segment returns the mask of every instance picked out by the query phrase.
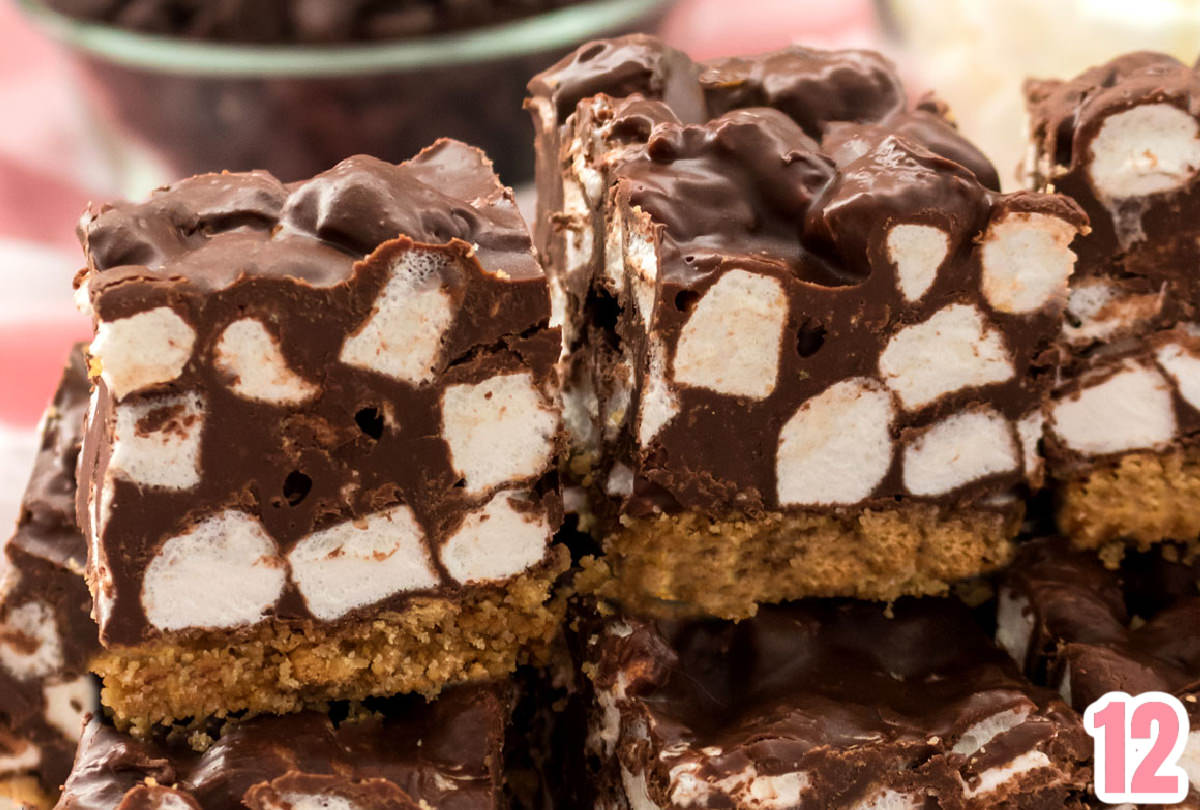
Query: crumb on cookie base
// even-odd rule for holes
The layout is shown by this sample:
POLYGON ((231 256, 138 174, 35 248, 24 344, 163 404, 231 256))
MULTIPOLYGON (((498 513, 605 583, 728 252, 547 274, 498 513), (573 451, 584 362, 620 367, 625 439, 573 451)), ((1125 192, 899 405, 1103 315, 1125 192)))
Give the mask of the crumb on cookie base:
POLYGON ((708 615, 727 620, 753 617, 759 605, 810 596, 839 596, 890 601, 904 595, 944 594, 955 582, 999 568, 1009 561, 1024 509, 1018 504, 1006 509, 948 509, 926 504, 909 504, 882 508, 816 513, 771 513, 755 518, 740 516, 715 521, 698 513, 665 514, 622 521, 622 528, 605 539, 606 562, 613 577, 591 586, 599 596, 620 602, 627 610, 655 615, 708 615))
POLYGON ((520 575, 502 586, 470 590, 460 602, 434 597, 415 597, 406 609, 340 625, 264 623, 242 639, 218 633, 185 639, 172 639, 106 651, 93 662, 93 670, 103 678, 102 703, 112 711, 117 727, 143 737, 156 725, 234 714, 289 713, 335 700, 359 700, 372 696, 416 692, 431 696, 450 684, 506 676, 523 663, 541 663, 557 636, 565 613, 565 597, 555 592, 555 583, 570 564, 567 549, 557 545, 551 564, 520 575))
POLYGON ((0 777, 0 810, 9 810, 9 808, 29 808, 33 810, 48 810, 55 805, 55 800, 44 793, 37 779, 27 775, 0 777))
POLYGON ((1099 550, 1107 563, 1114 565, 1119 562, 1127 543, 1143 551, 1163 540, 1175 540, 1200 546, 1200 447, 1186 447, 1160 452, 1148 451, 1127 453, 1112 461, 1096 465, 1074 477, 1059 481, 1057 519, 1060 531, 1079 549, 1099 550))

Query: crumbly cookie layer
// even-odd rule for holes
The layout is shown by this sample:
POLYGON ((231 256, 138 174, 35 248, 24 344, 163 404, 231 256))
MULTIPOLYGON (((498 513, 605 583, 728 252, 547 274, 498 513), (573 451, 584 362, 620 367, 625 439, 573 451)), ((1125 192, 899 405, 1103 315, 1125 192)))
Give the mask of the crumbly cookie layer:
POLYGON ((104 680, 102 703, 112 710, 117 727, 144 737, 155 724, 179 722, 198 717, 222 717, 232 714, 283 714, 335 700, 358 700, 375 695, 417 692, 432 696, 447 685, 504 676, 523 663, 542 663, 561 625, 565 608, 564 599, 554 593, 554 584, 569 565, 567 549, 559 547, 553 565, 518 577, 504 586, 473 591, 458 602, 440 598, 417 598, 402 612, 389 612, 331 628, 313 623, 289 625, 268 622, 243 639, 217 633, 111 650, 99 658, 94 667, 104 680))
POLYGON ((884 509, 866 509, 819 513, 770 513, 761 517, 737 516, 715 521, 694 512, 623 520, 621 529, 607 538, 604 544, 612 577, 592 587, 602 596, 618 600, 628 611, 658 615, 709 615, 730 620, 754 616, 758 605, 811 596, 839 596, 890 601, 901 596, 945 593, 954 582, 996 569, 1009 561, 1024 508, 1017 504, 1006 510, 950 509, 926 504, 910 504, 884 509))
POLYGON ((1105 559, 1112 564, 1118 562, 1127 543, 1143 550, 1162 540, 1176 540, 1190 544, 1193 550, 1200 550, 1200 447, 1185 447, 1162 452, 1130 452, 1109 463, 1096 466, 1071 479, 1059 482, 1058 526, 1076 548, 1100 550, 1105 559))

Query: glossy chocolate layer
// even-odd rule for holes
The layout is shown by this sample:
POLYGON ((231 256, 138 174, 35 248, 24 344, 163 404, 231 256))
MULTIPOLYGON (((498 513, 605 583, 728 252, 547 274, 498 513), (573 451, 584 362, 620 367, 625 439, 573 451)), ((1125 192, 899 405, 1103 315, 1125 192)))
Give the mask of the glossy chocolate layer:
POLYGON ((500 186, 483 153, 453 141, 441 141, 403 165, 357 156, 306 182, 285 186, 266 173, 205 175, 159 190, 142 204, 121 203, 90 209, 80 229, 89 264, 82 282, 98 327, 91 349, 99 393, 85 441, 79 511, 85 530, 100 537, 89 565, 105 644, 130 644, 179 626, 170 616, 148 619, 145 575, 169 538, 201 531, 209 518, 236 519, 278 556, 246 572, 261 584, 287 571, 282 590, 254 615, 181 625, 242 627, 263 618, 331 620, 361 610, 399 609, 414 592, 454 596, 474 582, 499 581, 548 560, 549 551, 496 547, 497 559, 480 564, 497 540, 459 546, 453 561, 442 554, 459 531, 485 531, 489 505, 552 534, 561 511, 555 474, 558 402, 552 371, 560 349, 559 329, 550 327, 547 284, 509 190, 500 186), (395 577, 396 588, 355 603, 354 586, 324 581, 321 567, 343 554, 393 567, 370 581, 395 577), (350 551, 382 531, 418 536, 408 568, 387 548, 350 551), (315 575, 308 592, 289 556, 307 538, 304 558, 315 575), (328 529, 347 532, 348 544, 312 538, 328 529), (332 593, 339 604, 313 608, 313 600, 332 593), (506 440, 520 445, 499 460, 495 457, 506 440), (161 462, 166 450, 179 455, 175 465, 161 462))
POLYGON ((1073 551, 1063 539, 1044 539, 1025 544, 1002 584, 1001 640, 1033 678, 1060 689, 1080 712, 1108 691, 1142 692, 1163 691, 1181 696, 1192 717, 1200 716, 1196 699, 1200 686, 1200 566, 1164 559, 1164 550, 1128 555, 1119 570, 1108 570, 1091 551, 1073 551))
POLYGON ((386 701, 379 713, 361 720, 334 723, 327 715, 312 712, 276 717, 264 717, 234 725, 203 753, 197 753, 183 737, 141 742, 121 734, 95 717, 88 726, 59 807, 63 810, 123 810, 186 807, 202 810, 230 810, 344 806, 396 810, 493 810, 502 807, 503 747, 512 698, 503 684, 452 688, 430 703, 417 696, 386 701))
MULTIPOLYGON (((1072 256, 1068 245, 1087 220, 1070 200, 1047 194, 999 194, 996 172, 978 150, 956 132, 944 106, 931 96, 910 109, 892 66, 878 53, 796 49, 699 65, 649 37, 592 42, 533 80, 529 104, 539 131, 539 248, 560 294, 568 344, 578 347, 563 372, 582 418, 574 441, 602 458, 593 482, 625 514, 695 509, 716 516, 800 507, 884 506, 901 497, 989 509, 1037 478, 1038 414, 1048 386, 1072 256), (883 423, 832 426, 824 435, 863 429, 872 435, 846 444, 884 446, 861 470, 862 483, 824 492, 802 481, 814 456, 790 440, 821 419, 822 395, 855 403, 878 394, 883 423), (993 429, 996 443, 963 454, 1010 458, 943 477, 906 460, 960 427, 964 419, 993 429), (941 354, 948 370, 936 382, 920 368, 941 354)), ((849 468, 829 473, 833 480, 860 474, 849 468)))
POLYGON ((69 771, 85 713, 98 706, 98 688, 87 674, 89 660, 99 649, 96 626, 90 617, 91 601, 83 576, 86 559, 86 542, 75 523, 75 471, 89 389, 82 347, 74 348, 42 426, 41 441, 23 501, 16 531, 4 547, 0 580, 0 777, 5 776, 5 760, 27 763, 16 770, 36 773, 48 795, 56 793, 69 771))
POLYGON ((1030 685, 955 599, 902 600, 889 609, 870 603, 813 601, 763 608, 757 617, 738 623, 645 621, 615 616, 590 635, 585 655, 598 697, 590 741, 611 789, 625 792, 630 806, 663 807, 817 807, 830 808, 875 806, 932 807, 1073 807, 1086 787, 1087 738, 1076 716, 1055 695, 1030 685), (1024 771, 1015 764, 1038 764, 1024 771))

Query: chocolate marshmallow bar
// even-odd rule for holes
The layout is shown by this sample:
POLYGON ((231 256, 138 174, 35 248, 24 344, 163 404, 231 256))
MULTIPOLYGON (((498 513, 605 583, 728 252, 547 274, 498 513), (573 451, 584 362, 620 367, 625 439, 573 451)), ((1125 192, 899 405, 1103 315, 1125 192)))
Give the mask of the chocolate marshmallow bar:
POLYGON ((1063 197, 1034 193, 998 194, 997 174, 985 158, 956 132, 943 106, 932 97, 911 108, 890 63, 875 53, 800 49, 698 65, 648 36, 590 43, 532 81, 530 106, 539 129, 539 247, 547 263, 570 353, 561 369, 574 452, 591 471, 584 480, 622 600, 638 609, 701 612, 731 619, 752 614, 757 603, 814 595, 883 598, 944 591, 949 583, 1004 564, 1023 509, 1019 495, 1041 474, 1037 450, 1052 347, 1074 262, 1070 244, 1086 222, 1081 210, 1063 197))
POLYGON ((105 682, 105 700, 122 726, 241 712, 287 712, 315 702, 411 691, 433 693, 449 682, 502 675, 541 650, 560 622, 551 587, 567 565, 567 551, 552 541, 562 510, 556 472, 561 419, 553 367, 560 353, 560 329, 551 326, 547 284, 510 191, 501 187, 481 151, 443 140, 401 166, 357 156, 308 181, 285 185, 263 172, 198 176, 156 191, 147 202, 90 208, 80 228, 88 262, 79 290, 96 324, 89 355, 95 386, 80 466, 79 515, 90 544, 88 572, 105 653, 96 665, 105 682))
POLYGON ((498 685, 454 687, 427 705, 419 696, 392 700, 383 712, 334 724, 328 715, 310 711, 280 717, 261 717, 235 725, 202 753, 193 750, 184 735, 139 741, 94 718, 87 727, 74 768, 58 807, 62 810, 350 810, 498 810, 503 807, 503 739, 510 709, 508 691, 498 685))
POLYGON ((0 557, 0 807, 6 798, 18 805, 49 807, 69 772, 86 713, 99 707, 99 686, 88 673, 88 662, 99 650, 96 625, 90 618, 91 600, 84 578, 87 544, 75 521, 75 473, 89 388, 82 348, 74 349, 41 427, 41 438, 31 478, 25 492, 15 534, 7 542, 0 557))
POLYGON ((1032 81, 1027 84, 1032 143, 1029 179, 1034 188, 1057 191, 1075 199, 1089 215, 1092 232, 1075 242, 1079 256, 1062 333, 1064 373, 1047 426, 1046 452, 1049 472, 1059 485, 1059 527, 1079 548, 1119 547, 1128 540, 1143 548, 1162 539, 1195 540, 1200 534, 1200 287, 1195 270, 1200 260, 1200 75, 1165 54, 1137 53, 1123 56, 1068 81, 1032 81))
POLYGON ((1178 696, 1189 716, 1191 729, 1180 762, 1191 782, 1189 806, 1200 806, 1200 564, 1179 562, 1175 545, 1163 548, 1172 560, 1156 552, 1127 555, 1120 570, 1108 570, 1093 553, 1071 549, 1069 542, 1057 537, 1025 544, 999 590, 998 640, 1033 679, 1057 689, 1080 713, 1110 690, 1134 694, 1157 690, 1178 696))
POLYGON ((764 606, 756 617, 740 622, 610 619, 591 634, 585 658, 597 694, 588 743, 598 767, 599 808, 681 808, 915 810, 962 808, 1079 808, 1089 780, 1088 739, 1077 716, 1052 692, 1031 686, 956 599, 899 600, 891 617, 881 605, 810 600, 783 606, 764 606))

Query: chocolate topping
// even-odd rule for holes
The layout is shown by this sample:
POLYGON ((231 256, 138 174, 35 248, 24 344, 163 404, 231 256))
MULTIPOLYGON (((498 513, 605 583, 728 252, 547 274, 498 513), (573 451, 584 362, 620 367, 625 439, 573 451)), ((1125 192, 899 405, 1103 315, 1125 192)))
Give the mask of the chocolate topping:
POLYGON ((493 809, 501 806, 502 749, 512 696, 503 684, 449 689, 431 704, 416 696, 389 700, 378 714, 365 719, 335 723, 327 715, 311 712, 275 717, 262 717, 236 724, 203 753, 194 752, 182 736, 138 742, 94 718, 87 727, 76 763, 58 806, 62 810, 166 809, 173 800, 203 810, 264 810, 288 805, 327 806, 340 798, 366 810, 415 810, 419 807, 453 810, 493 809))
POLYGON ((1077 718, 1055 695, 1028 684, 1002 652, 991 645, 960 602, 925 598, 897 602, 891 616, 882 606, 859 602, 806 602, 763 608, 757 617, 739 623, 643 621, 619 616, 592 635, 586 652, 600 704, 593 732, 616 742, 613 765, 646 782, 649 795, 661 807, 687 806, 686 794, 699 806, 735 806, 721 793, 756 790, 737 785, 755 779, 799 786, 789 800, 779 786, 780 806, 850 807, 887 789, 906 795, 919 807, 927 797, 940 796, 940 807, 981 806, 1005 796, 1017 807, 1059 807, 1086 788, 1087 739, 1077 718), (1042 751, 1049 759, 1036 778, 959 805, 962 785, 975 786, 989 769, 1004 766, 1030 751, 1042 751), (992 737, 977 731, 1010 711, 1022 718, 1007 725, 996 723, 992 737))
MULTIPOLYGON (((56 724, 52 718, 92 709, 94 695, 81 706, 53 706, 45 687, 87 678, 88 662, 99 649, 96 625, 90 618, 91 601, 83 576, 87 545, 75 522, 75 471, 89 390, 82 347, 74 348, 42 426, 41 442, 23 499, 16 532, 6 544, 0 566, 0 645, 12 645, 16 651, 53 661, 49 670, 15 671, 0 664, 0 757, 11 755, 20 758, 21 750, 9 751, 5 748, 30 744, 40 749, 40 760, 33 769, 47 793, 53 793, 67 776, 74 754, 77 736, 56 724), (41 629, 26 619, 38 615, 52 639, 33 635, 41 629), (43 644, 57 645, 58 657, 41 650, 43 644)), ((93 690, 85 685, 81 696, 93 690)))

